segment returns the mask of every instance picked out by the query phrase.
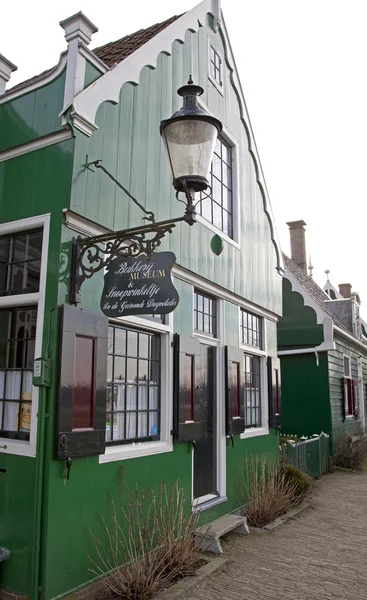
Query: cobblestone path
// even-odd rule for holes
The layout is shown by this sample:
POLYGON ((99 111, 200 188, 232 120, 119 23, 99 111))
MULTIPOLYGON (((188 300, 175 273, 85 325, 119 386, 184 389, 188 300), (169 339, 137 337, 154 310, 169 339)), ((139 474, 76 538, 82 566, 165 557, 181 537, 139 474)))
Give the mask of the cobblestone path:
POLYGON ((230 535, 223 543, 224 557, 230 558, 230 562, 222 571, 218 571, 182 596, 186 600, 326 600, 332 599, 345 600, 367 600, 367 473, 336 472, 322 478, 316 484, 310 507, 292 520, 270 533, 253 533, 249 536, 230 535))

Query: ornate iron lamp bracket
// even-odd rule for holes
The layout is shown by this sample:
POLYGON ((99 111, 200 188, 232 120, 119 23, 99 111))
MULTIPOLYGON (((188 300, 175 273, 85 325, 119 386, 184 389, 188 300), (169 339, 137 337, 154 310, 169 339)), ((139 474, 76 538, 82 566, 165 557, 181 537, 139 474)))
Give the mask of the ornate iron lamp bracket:
POLYGON ((185 221, 185 216, 176 219, 152 224, 88 238, 74 237, 72 244, 72 265, 70 287, 70 304, 76 304, 80 303, 80 292, 81 286, 86 279, 90 279, 95 273, 107 267, 112 260, 118 257, 137 257, 144 254, 149 259, 160 245, 162 240, 167 233, 171 233, 177 222, 185 221))
POLYGON ((89 170, 91 165, 104 171, 129 197, 147 216, 142 218, 149 221, 149 224, 137 227, 85 238, 79 236, 73 239, 72 246, 72 257, 70 291, 70 304, 76 304, 80 303, 80 292, 81 286, 86 279, 90 279, 95 273, 107 267, 112 260, 118 257, 137 257, 144 254, 149 259, 160 245, 162 240, 167 233, 171 233, 177 222, 185 222, 192 226, 196 221, 195 191, 184 186, 184 191, 186 202, 180 201, 184 203, 186 207, 185 214, 181 217, 156 223, 154 213, 145 209, 130 193, 125 187, 121 184, 100 164, 100 160, 85 164, 89 170))

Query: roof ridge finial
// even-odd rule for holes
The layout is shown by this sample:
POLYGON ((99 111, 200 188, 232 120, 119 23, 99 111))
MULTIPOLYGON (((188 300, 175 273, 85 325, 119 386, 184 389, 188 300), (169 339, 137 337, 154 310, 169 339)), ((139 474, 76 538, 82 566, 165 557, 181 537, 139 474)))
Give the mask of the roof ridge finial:
POLYGON ((324 271, 327 277, 327 282, 330 282, 329 276, 330 272, 331 271, 327 269, 324 271))
POLYGON ((192 77, 191 73, 189 76, 188 85, 192 85, 194 83, 192 77))
POLYGON ((314 267, 312 265, 311 258, 311 254, 309 254, 309 263, 308 267, 309 273, 309 275, 312 279, 313 273, 313 269, 314 267))

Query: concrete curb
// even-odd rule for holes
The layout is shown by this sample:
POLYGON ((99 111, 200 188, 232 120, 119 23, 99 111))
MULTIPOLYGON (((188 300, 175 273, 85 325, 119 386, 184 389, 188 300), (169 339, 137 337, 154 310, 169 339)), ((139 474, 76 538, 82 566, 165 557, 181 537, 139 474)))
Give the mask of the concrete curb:
POLYGON ((274 520, 273 522, 269 523, 262 528, 250 527, 250 532, 259 533, 267 532, 271 532, 278 527, 296 516, 301 513, 306 509, 310 507, 310 502, 303 502, 291 510, 288 511, 283 515, 274 520))
POLYGON ((218 557, 208 558, 208 562, 197 570, 194 575, 184 578, 157 595, 154 600, 177 600, 186 592, 193 587, 201 583, 205 579, 226 565, 231 561, 228 558, 218 557))

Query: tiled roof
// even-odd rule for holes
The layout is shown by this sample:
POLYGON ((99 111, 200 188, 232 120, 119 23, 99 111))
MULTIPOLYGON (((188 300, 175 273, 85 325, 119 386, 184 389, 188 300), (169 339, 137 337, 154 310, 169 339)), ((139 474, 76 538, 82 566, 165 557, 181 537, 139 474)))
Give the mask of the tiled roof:
POLYGON ((313 299, 322 309, 326 314, 332 318, 334 324, 350 334, 352 333, 333 312, 327 302, 330 298, 317 284, 314 280, 301 269, 297 264, 284 254, 283 254, 285 269, 292 273, 299 282, 313 299))
MULTIPOLYGON (((93 50, 93 53, 97 55, 109 68, 117 63, 121 62, 131 54, 167 27, 182 15, 176 15, 162 22, 145 29, 142 29, 132 34, 126 36, 116 41, 108 43, 93 50)), ((8 89, 5 93, 9 93, 42 79, 52 72, 57 67, 53 67, 8 89)))
POLYGON ((97 55, 107 66, 112 67, 113 65, 122 61, 155 36, 181 16, 182 15, 176 15, 162 22, 145 29, 142 29, 132 34, 94 49, 93 53, 97 55))

